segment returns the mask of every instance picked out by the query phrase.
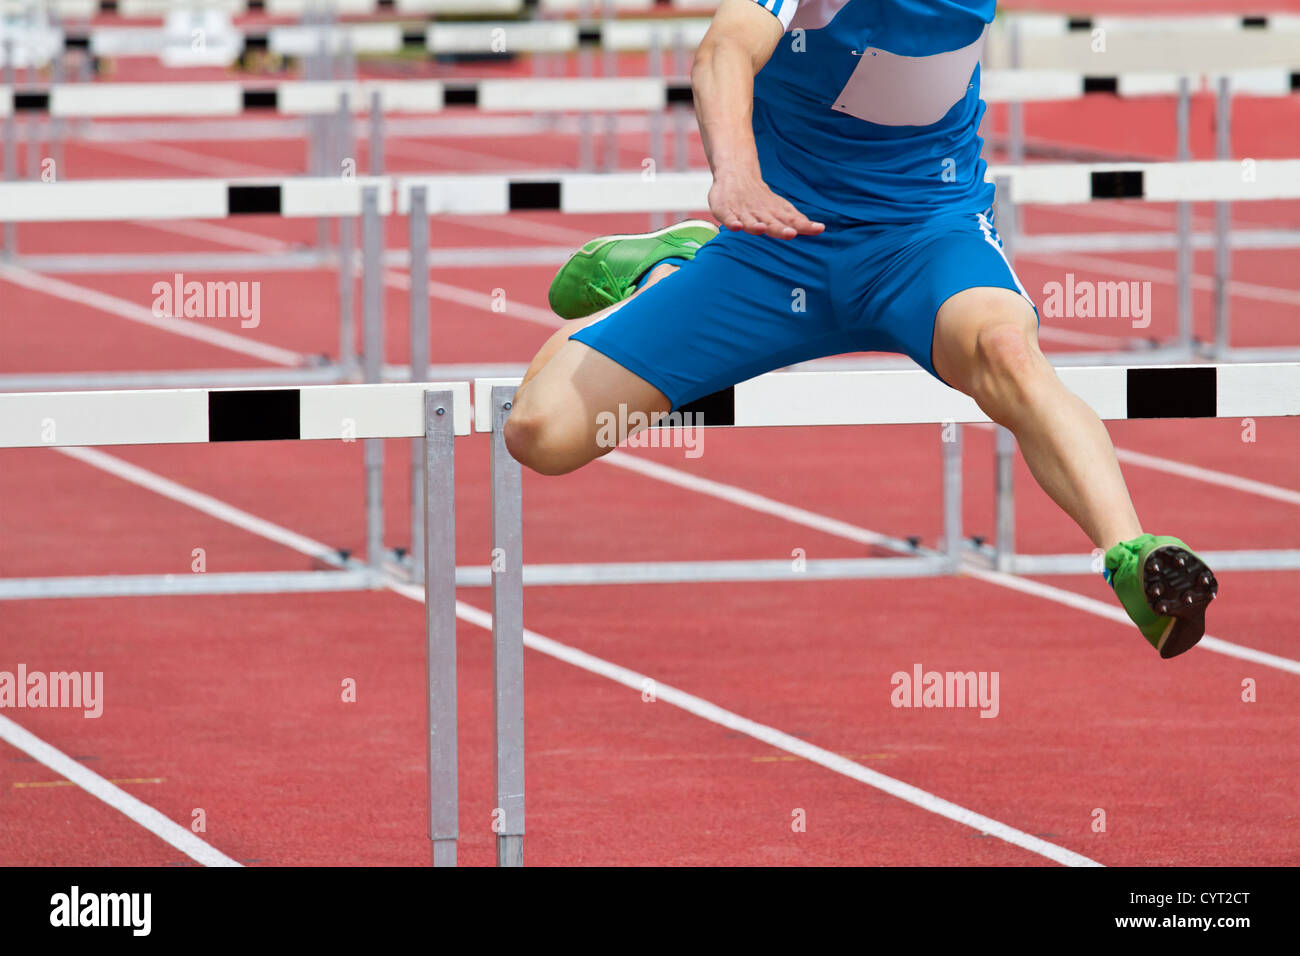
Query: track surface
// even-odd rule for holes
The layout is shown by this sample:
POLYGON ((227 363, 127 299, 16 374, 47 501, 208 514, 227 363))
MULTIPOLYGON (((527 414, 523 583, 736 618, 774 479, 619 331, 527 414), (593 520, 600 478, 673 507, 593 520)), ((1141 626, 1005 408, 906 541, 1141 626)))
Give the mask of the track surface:
MULTIPOLYGON (((1084 858, 1106 864, 1295 865, 1297 694, 1295 573, 1226 573, 1208 621, 1211 635, 1282 659, 1250 661, 1203 648, 1167 663, 1106 610, 1117 606, 1099 577, 1019 580, 994 576, 935 580, 529 589, 525 621, 537 638, 525 658, 529 864, 1045 864, 1084 858), (891 674, 924 669, 999 672, 999 712, 891 707, 891 674), (904 800, 873 785, 832 756, 920 789, 904 800), (562 660, 568 647, 627 670, 611 676, 562 660), (1012 829, 960 823, 936 801, 946 801, 1012 829), (1242 702, 1244 680, 1255 683, 1256 702, 1242 702), (733 714, 680 699, 674 688, 733 714)), ((423 610, 409 595, 380 593, 9 602, 0 607, 0 669, 103 671, 104 716, 57 710, 5 710, 0 738, 17 740, 16 724, 183 827, 204 810, 203 841, 233 860, 253 864, 424 864, 423 610), (356 703, 341 701, 341 682, 356 681, 356 703)), ((533 562, 860 556, 860 529, 938 539, 939 441, 930 427, 709 432, 698 460, 672 449, 624 451, 567 479, 525 478, 527 559, 533 562), (713 480, 709 493, 682 486, 683 476, 713 480)), ((190 571, 192 548, 204 548, 208 571, 310 569, 313 558, 104 470, 123 461, 332 547, 363 550, 361 451, 353 445, 304 444, 118 448, 104 453, 6 452, 0 472, 0 576, 190 571)), ((336 280, 326 270, 186 275, 262 282, 262 322, 255 330, 207 319, 250 345, 242 353, 124 319, 87 289, 147 312, 156 271, 0 278, 0 372, 259 367, 258 343, 306 356, 336 350, 336 280)), ((1110 426, 1145 526, 1205 549, 1300 546, 1300 421, 1259 420, 1251 443, 1240 421, 1119 423, 1110 426)), ((434 362, 525 362, 557 323, 544 309, 550 265, 500 265, 521 250, 564 250, 597 233, 645 229, 646 217, 530 215, 434 221, 438 250, 482 250, 485 264, 433 270, 434 362), (506 313, 491 311, 492 289, 505 289, 506 313)), ((13 745, 0 743, 0 864, 194 864, 196 860, 13 745)), ((257 219, 202 223, 22 227, 21 253, 275 250, 311 243, 313 223, 257 219)), ((301 141, 70 143, 63 162, 67 177, 231 176, 303 171, 301 141)), ((491 684, 486 591, 466 590, 460 636, 462 863, 492 861, 491 684)), ((1121 319, 1045 319, 1044 347, 1057 353, 1172 332, 1171 253, 1023 256, 1017 267, 1031 293, 1062 279, 1151 279, 1155 320, 1140 331, 1121 319)), ((1029 135, 1044 142, 1156 156, 1173 154, 1172 102, 1100 100, 1027 109, 1029 135)), ((531 170, 572 165, 578 149, 570 134, 487 135, 390 139, 389 170, 531 170)), ((1233 256, 1234 345, 1300 345, 1300 292, 1293 251, 1242 251, 1233 256)), ((1262 158, 1300 155, 1300 100, 1236 100, 1234 154, 1262 158)), ((458 558, 487 563, 487 444, 477 436, 457 444, 458 558)), ((1030 232, 1168 230, 1172 209, 1112 203, 1030 214, 1030 232)), ((1019 463, 1017 544, 1024 552, 1087 551, 1090 545, 1038 490, 1019 463)), ((991 536, 991 432, 966 429, 966 530, 991 536)), ((406 544, 406 442, 388 442, 389 543, 406 544)), ((392 269, 387 286, 388 361, 407 360, 405 274, 392 269)), ((1297 227, 1296 204, 1237 204, 1238 226, 1297 227)), ((634 170, 650 148, 644 130, 620 136, 620 166, 634 170)), ((1195 104, 1196 155, 1210 155, 1209 101, 1195 104)), ((1208 284, 1195 298, 1199 335, 1209 336, 1213 302, 1208 284)), ((404 246, 404 221, 390 219, 387 245, 404 246)))

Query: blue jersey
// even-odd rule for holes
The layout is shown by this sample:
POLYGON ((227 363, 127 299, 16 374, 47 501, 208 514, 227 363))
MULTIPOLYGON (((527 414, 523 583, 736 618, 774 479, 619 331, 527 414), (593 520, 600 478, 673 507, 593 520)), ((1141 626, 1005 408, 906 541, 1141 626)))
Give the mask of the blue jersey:
POLYGON ((764 180, 811 217, 886 223, 918 222, 938 214, 985 211, 993 202, 993 186, 986 183, 978 128, 984 109, 979 90, 979 60, 997 0, 754 0, 778 18, 787 30, 770 59, 755 79, 754 130, 764 180))

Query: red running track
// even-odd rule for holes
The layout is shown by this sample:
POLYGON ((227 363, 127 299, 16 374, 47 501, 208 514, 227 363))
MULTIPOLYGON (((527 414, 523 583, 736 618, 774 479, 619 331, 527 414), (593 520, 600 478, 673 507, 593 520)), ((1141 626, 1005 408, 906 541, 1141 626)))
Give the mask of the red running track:
MULTIPOLYGON (((1094 611, 1115 605, 1093 576, 1044 579, 1042 595, 1017 578, 529 589, 526 622, 535 633, 629 670, 629 687, 535 649, 526 654, 529 864, 1046 864, 1049 858, 934 813, 746 733, 675 706, 670 687, 1103 864, 1295 865, 1297 672, 1204 650, 1162 663, 1132 629, 1094 611), (984 720, 972 709, 899 709, 890 705, 891 675, 915 666, 999 673, 999 715, 984 720), (655 680, 656 700, 644 700, 639 675, 655 680), (1255 682, 1256 701, 1242 701, 1243 681, 1255 682)), ((208 844, 245 864, 424 864, 422 609, 392 591, 354 594, 9 602, 0 608, 0 669, 103 671, 106 703, 98 720, 59 710, 6 711, 8 718, 185 827, 202 808, 208 844), (356 703, 340 700, 343 680, 356 681, 356 703)), ((824 557, 866 554, 853 529, 938 537, 939 444, 927 427, 710 432, 699 460, 672 450, 633 450, 564 479, 525 478, 529 561, 824 557), (706 495, 616 464, 653 463, 718 484, 706 495), (735 488, 765 497, 761 512, 736 500, 735 488)), ((7 452, 0 473, 0 575, 190 571, 192 548, 204 548, 209 571, 311 568, 312 558, 91 466, 84 454, 7 452)), ((1114 423, 1116 445, 1153 458, 1125 470, 1145 523, 1203 548, 1300 547, 1300 423, 1264 419, 1250 443, 1236 421, 1114 423), (1169 473, 1181 464, 1213 470, 1212 482, 1169 473)), ((0 372, 257 366, 263 361, 112 316, 86 289, 147 309, 152 273, 2 280, 0 372)), ((336 548, 362 548, 362 467, 358 448, 314 444, 114 448, 117 458, 336 548)), ((185 864, 194 861, 16 748, 0 744, 0 863, 185 864)), ((549 333, 544 296, 548 266, 435 269, 435 361, 524 361, 549 333), (506 314, 489 311, 491 289, 507 290, 506 314)), ((311 223, 244 220, 167 230, 136 224, 22 229, 22 252, 265 249, 309 243, 311 223)), ((491 862, 490 650, 484 629, 467 620, 460 630, 463 863, 491 862)), ((1295 573, 1225 573, 1209 629, 1220 639, 1296 662, 1295 573)), ((262 281, 264 322, 240 338, 306 355, 334 351, 334 279, 323 271, 221 275, 262 281)), ((75 175, 196 175, 223 162, 294 171, 299 143, 181 143, 134 158, 84 145, 68 149, 75 175)), ((1299 293, 1290 253, 1243 252, 1233 257, 1238 344, 1295 344, 1299 293)), ((435 223, 438 248, 567 247, 596 232, 642 227, 645 218, 529 216, 435 223)), ((535 168, 572 159, 571 138, 394 142, 393 168, 535 168)), ((487 563, 486 443, 475 437, 458 444, 458 554, 463 563, 487 563)), ((1087 550, 1088 544, 1036 488, 1020 463, 1017 542, 1025 552, 1087 550)), ((1238 149, 1258 156, 1296 155, 1294 98, 1241 107, 1238 149)), ((1114 216, 1097 220, 1097 209, 1036 211, 1032 230, 1169 228, 1168 209, 1112 205, 1114 216)), ((967 428, 967 530, 991 536, 990 433, 967 428)), ((1125 254, 1088 266, 1024 259, 1019 270, 1031 290, 1071 270, 1100 278, 1173 267, 1170 256, 1125 254)), ((1029 117, 1037 135, 1094 146, 1110 142, 1109 114, 1055 108, 1029 117)), ((406 442, 388 442, 389 542, 405 543, 406 442)), ((1045 326, 1105 338, 1169 332, 1172 287, 1158 284, 1151 330, 1059 321, 1045 326)), ((395 271, 387 299, 389 360, 406 360, 405 294, 395 271)), ((1233 215, 1251 226, 1296 226, 1295 205, 1240 206, 1233 215)), ((1167 154, 1152 105, 1141 149, 1167 154)), ((488 608, 486 592, 464 591, 468 608, 488 608)), ((622 155, 632 162, 644 146, 629 134, 622 155)), ((1209 294, 1197 294, 1198 316, 1208 324, 1209 294)), ((402 223, 392 221, 387 243, 402 245, 402 223)), ((1045 337, 1049 351, 1080 347, 1045 337)))

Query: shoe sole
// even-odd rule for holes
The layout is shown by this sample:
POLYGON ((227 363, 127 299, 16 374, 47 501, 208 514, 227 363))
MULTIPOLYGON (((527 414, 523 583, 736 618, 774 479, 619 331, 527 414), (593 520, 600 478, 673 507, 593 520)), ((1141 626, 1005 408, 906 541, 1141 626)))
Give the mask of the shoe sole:
POLYGON ((1160 657, 1167 659, 1180 655, 1195 646, 1204 635, 1206 608, 1217 595, 1218 583, 1213 573, 1205 563, 1192 552, 1178 546, 1161 546, 1148 554, 1143 567, 1144 594, 1149 605, 1156 613, 1174 618, 1171 626, 1158 646, 1160 657))
MULTIPOLYGON (((612 242, 630 239, 657 239, 677 230, 689 227, 700 227, 711 231, 711 239, 720 232, 714 224, 703 220, 687 220, 648 233, 626 234, 612 234, 592 239, 570 257, 557 273, 552 282, 552 288, 559 281, 566 271, 578 260, 590 258, 603 247, 612 242)), ((567 322, 586 317, 599 309, 585 315, 568 317, 562 316, 567 322)), ((553 305, 551 310, 556 311, 553 305)))
POLYGON ((685 220, 652 232, 632 234, 612 234, 595 238, 584 245, 571 259, 580 256, 590 256, 610 242, 631 239, 656 239, 680 229, 691 227, 701 227, 711 231, 715 237, 719 231, 713 223, 702 220, 685 220))

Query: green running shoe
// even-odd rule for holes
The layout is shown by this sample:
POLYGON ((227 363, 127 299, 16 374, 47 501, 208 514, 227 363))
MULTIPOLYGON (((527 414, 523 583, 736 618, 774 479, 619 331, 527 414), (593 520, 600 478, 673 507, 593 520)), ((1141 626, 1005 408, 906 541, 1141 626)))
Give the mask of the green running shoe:
POLYGON ((1204 636, 1206 607, 1217 595, 1217 580, 1206 564, 1178 538, 1144 534, 1134 539, 1117 544, 1105 553, 1105 575, 1126 611, 1145 637, 1166 660, 1191 649, 1204 636))
POLYGON ((718 228, 711 223, 699 220, 688 220, 660 230, 644 234, 602 236, 587 242, 557 273, 549 288, 549 303, 556 314, 566 319, 583 318, 624 299, 632 294, 639 279, 659 262, 668 258, 693 259, 699 248, 718 234, 718 228))

